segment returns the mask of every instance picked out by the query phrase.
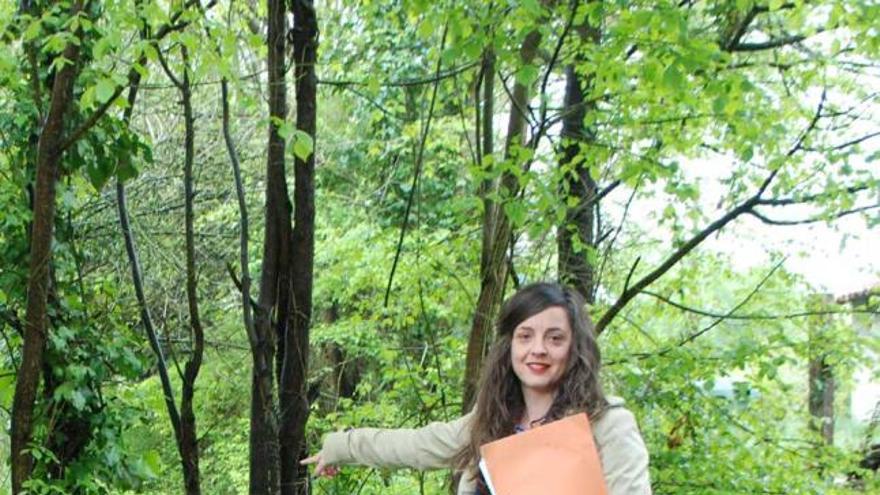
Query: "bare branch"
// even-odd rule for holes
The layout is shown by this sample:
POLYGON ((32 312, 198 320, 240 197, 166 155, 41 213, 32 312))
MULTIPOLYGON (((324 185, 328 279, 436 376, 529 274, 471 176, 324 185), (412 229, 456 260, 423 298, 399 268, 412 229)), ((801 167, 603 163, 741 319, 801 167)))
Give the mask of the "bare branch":
POLYGON ((691 307, 678 302, 654 292, 645 289, 641 294, 647 295, 655 298, 667 304, 683 311, 703 316, 718 318, 724 318, 732 320, 778 320, 791 319, 814 316, 836 315, 841 314, 880 314, 880 311, 866 310, 828 310, 806 311, 782 314, 747 314, 741 315, 727 314, 691 307))
POLYGON ((823 152, 834 151, 839 151, 857 145, 874 138, 880 136, 880 130, 843 143, 829 147, 821 149, 811 148, 805 148, 805 150, 810 151, 819 151, 823 152))
MULTIPOLYGON (((415 165, 411 187, 407 201, 404 217, 393 262, 389 276, 384 298, 383 307, 387 307, 389 302, 390 294, 393 284, 393 280, 402 250, 403 243, 408 224, 410 212, 415 194, 418 188, 418 182, 421 173, 424 157, 424 152, 437 98, 440 79, 436 78, 433 88, 432 95, 421 138, 415 165)), ((444 28, 441 39, 440 52, 442 52, 446 43, 448 28, 448 23, 444 28)), ((435 73, 439 76, 442 66, 442 56, 438 56, 436 66, 435 73)))
POLYGON ((731 309, 723 314, 716 316, 714 321, 708 325, 682 339, 674 345, 666 347, 658 351, 650 353, 641 353, 632 355, 640 360, 655 356, 663 356, 680 347, 687 345, 714 328, 724 321, 731 318, 737 311, 751 300, 769 279, 782 265, 787 258, 783 258, 774 265, 771 269, 747 295, 731 309))
MULTIPOLYGON (((398 81, 392 81, 380 83, 379 86, 384 87, 410 87, 437 83, 443 80, 453 77, 479 65, 481 61, 477 60, 454 68, 439 72, 435 72, 434 76, 415 79, 406 79, 398 81)), ((368 86, 371 84, 365 81, 343 80, 335 80, 319 79, 317 84, 321 85, 341 87, 356 86, 368 86)))
MULTIPOLYGON (((770 40, 765 42, 757 43, 738 43, 729 47, 727 51, 736 52, 751 52, 760 51, 778 48, 798 43, 808 38, 804 35, 794 35, 770 40)), ((817 33, 823 31, 818 29, 817 33)))
POLYGON ((805 219, 793 220, 780 220, 772 219, 754 210, 746 212, 768 225, 781 226, 789 226, 810 224, 837 219, 850 215, 872 210, 880 208, 880 204, 876 204, 847 210, 837 213, 830 217, 818 216, 805 219))
POLYGON ((842 192, 852 194, 872 188, 868 185, 850 186, 840 191, 832 192, 825 192, 803 196, 798 198, 761 198, 756 202, 756 206, 784 206, 798 204, 804 204, 824 199, 830 198, 842 192))

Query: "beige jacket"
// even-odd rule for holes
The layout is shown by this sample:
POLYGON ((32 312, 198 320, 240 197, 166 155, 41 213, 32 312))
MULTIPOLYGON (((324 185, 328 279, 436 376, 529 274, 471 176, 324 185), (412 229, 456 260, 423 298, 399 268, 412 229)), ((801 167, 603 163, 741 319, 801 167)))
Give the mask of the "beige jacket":
MULTIPOLYGON (((421 470, 450 468, 454 457, 469 440, 472 413, 450 422, 435 422, 420 428, 383 429, 363 428, 329 434, 324 440, 321 454, 324 461, 331 465, 353 464, 384 468, 407 467, 421 470)), ((622 406, 623 400, 615 398, 608 398, 612 405, 600 419, 592 424, 593 435, 600 457, 609 495, 651 495, 648 468, 648 453, 633 414, 622 406)), ((476 493, 475 482, 465 474, 458 486, 457 495, 472 495, 476 493)))

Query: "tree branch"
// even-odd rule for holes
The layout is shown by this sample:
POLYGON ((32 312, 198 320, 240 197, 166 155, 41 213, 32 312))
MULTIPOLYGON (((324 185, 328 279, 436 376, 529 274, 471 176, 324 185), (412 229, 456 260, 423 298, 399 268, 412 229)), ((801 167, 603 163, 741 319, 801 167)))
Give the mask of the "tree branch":
POLYGON ((811 218, 795 220, 780 220, 772 219, 754 210, 746 212, 768 225, 781 226, 789 226, 810 224, 837 219, 850 215, 872 210, 873 209, 880 208, 880 204, 876 204, 852 209, 839 212, 831 217, 816 216, 811 218))
POLYGON ((831 310, 809 311, 773 315, 755 314, 734 315, 716 312, 692 307, 670 299, 657 293, 645 289, 641 293, 655 298, 682 311, 708 317, 717 318, 724 318, 732 320, 778 320, 791 319, 814 316, 819 316, 843 314, 880 314, 880 311, 864 310, 831 310))
POLYGON ((787 258, 783 258, 775 264, 772 268, 744 298, 726 313, 716 316, 714 321, 710 324, 693 333, 682 339, 676 344, 652 353, 642 353, 633 355, 641 360, 654 356, 662 356, 668 354, 677 348, 687 345, 717 326, 722 322, 730 318, 754 296, 769 279, 782 265, 787 258))
POLYGON ((799 198, 761 198, 756 202, 756 206, 785 206, 799 204, 804 204, 833 197, 833 196, 842 192, 852 194, 869 189, 873 186, 865 185, 852 186, 837 192, 825 192, 803 196, 799 198))
MULTIPOLYGON (((381 83, 378 86, 385 87, 410 87, 436 83, 446 79, 451 78, 468 70, 480 64, 480 61, 475 61, 441 72, 435 72, 434 76, 415 79, 405 79, 398 81, 392 81, 381 83)), ((335 80, 319 79, 317 84, 322 85, 339 87, 358 86, 368 86, 371 84, 365 81, 345 80, 335 80)))
MULTIPOLYGON (((402 246, 407 228, 410 213, 419 178, 421 173, 424 157, 424 152, 437 98, 440 80, 439 78, 435 78, 434 85, 427 115, 418 150, 412 182, 408 197, 401 230, 384 297, 383 307, 387 307, 388 305, 394 277, 402 250, 402 246)), ((445 46, 448 29, 448 23, 444 28, 441 39, 440 50, 441 54, 445 46)), ((435 73, 439 76, 442 65, 442 56, 438 56, 436 66, 435 73)))
MULTIPOLYGON (((801 42, 808 37, 804 35, 795 35, 782 38, 772 39, 765 42, 755 43, 738 43, 733 45, 728 48, 728 51, 735 52, 753 52, 773 49, 801 42)), ((824 30, 819 29, 816 34, 824 30)))
MULTIPOLYGON (((80 125, 70 134, 61 147, 61 152, 65 151, 88 132, 106 113, 112 105, 125 89, 133 84, 139 84, 140 78, 140 73, 133 67, 129 72, 127 80, 128 84, 118 86, 111 97, 101 105, 80 125)), ((152 37, 148 38, 155 44, 167 35, 175 31, 181 30, 187 26, 190 21, 177 22, 182 15, 191 7, 199 3, 199 0, 190 0, 182 9, 174 13, 168 23, 160 27, 152 37)), ((143 54, 139 59, 138 64, 143 66, 146 61, 146 57, 143 54)), ((212 0, 206 7, 209 8, 216 4, 216 0, 212 0)))
MULTIPOLYGON (((776 168, 770 172, 758 189, 756 193, 696 234, 671 255, 658 267, 646 275, 631 287, 625 290, 617 300, 603 315, 596 325, 596 333, 600 334, 629 301, 644 289, 664 274, 686 255, 695 248, 711 234, 718 231, 742 214, 750 212, 755 206, 769 203, 761 198, 779 172, 780 168, 776 168)), ((813 117, 785 156, 789 158, 801 150, 806 138, 815 128, 821 116, 826 99, 827 89, 822 92, 819 103, 813 117)))

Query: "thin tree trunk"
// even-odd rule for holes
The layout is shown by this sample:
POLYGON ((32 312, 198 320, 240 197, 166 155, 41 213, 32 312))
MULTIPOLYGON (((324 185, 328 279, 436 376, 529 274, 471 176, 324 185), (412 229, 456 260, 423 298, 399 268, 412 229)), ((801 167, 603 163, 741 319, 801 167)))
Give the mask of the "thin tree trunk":
MULTIPOLYGON (((592 86, 592 76, 583 82, 576 71, 576 66, 586 62, 583 56, 575 56, 575 63, 568 65, 565 70, 566 82, 564 99, 561 152, 559 158, 559 166, 563 173, 560 185, 560 204, 567 205, 564 220, 557 228, 558 275, 560 282, 571 286, 580 293, 590 305, 594 302, 595 292, 594 267, 589 254, 596 246, 597 203, 595 199, 599 189, 591 174, 594 164, 587 162, 585 156, 581 154, 582 143, 595 143, 595 130, 585 128, 584 121, 588 111, 595 111, 595 104, 585 104, 584 89, 592 86)), ((598 43, 599 31, 585 24, 577 28, 580 41, 598 43)))
MULTIPOLYGON (((34 408, 48 332, 47 303, 55 209, 56 189, 64 139, 64 118, 72 102, 73 87, 79 70, 81 38, 78 43, 70 43, 64 48, 63 55, 69 62, 56 72, 50 99, 50 107, 37 144, 36 174, 28 283, 28 291, 23 348, 13 401, 11 432, 11 459, 12 493, 16 495, 21 493, 24 482, 30 477, 33 466, 33 458, 28 451, 34 424, 34 408)), ((76 0, 71 9, 72 15, 78 15, 83 4, 76 0)), ((82 31, 78 29, 75 35, 82 38, 82 31)))
POLYGON ((184 108, 185 138, 184 183, 185 202, 186 286, 187 302, 191 329, 192 351, 185 365, 182 380, 181 408, 181 436, 179 442, 181 456, 184 466, 184 478, 185 488, 188 495, 200 495, 199 455, 196 420, 193 406, 194 390, 204 353, 204 333, 198 309, 197 280, 194 233, 194 187, 193 180, 194 138, 195 134, 191 87, 189 76, 189 58, 186 46, 182 45, 183 72, 181 88, 182 104, 184 108))
MULTIPOLYGON (((241 298, 243 314, 243 321, 252 351, 256 350, 259 345, 254 323, 251 298, 251 278, 249 268, 249 220, 238 154, 234 145, 230 128, 230 115, 228 99, 228 81, 224 77, 221 81, 222 124, 224 140, 233 170, 234 184, 239 206, 240 224, 240 256, 241 278, 241 298)), ((268 363, 262 362, 258 369, 269 369, 268 363)), ((256 361, 262 358, 262 354, 254 353, 253 357, 256 361)))
POLYGON ((184 481, 186 493, 190 495, 198 495, 200 491, 199 459, 196 422, 193 406, 195 384, 202 361, 204 349, 204 334, 199 315, 197 293, 197 276, 195 264, 193 186, 194 139, 195 135, 188 51, 183 45, 181 51, 183 66, 182 76, 179 80, 174 74, 162 55, 159 56, 159 61, 168 77, 180 92, 184 115, 184 193, 185 231, 186 284, 187 302, 191 332, 192 350, 185 364, 182 375, 179 435, 176 438, 183 469, 184 481))
MULTIPOLYGON (((262 269, 255 326, 256 340, 252 392, 250 450, 250 494, 255 495, 276 494, 280 491, 279 429, 272 371, 269 367, 275 356, 276 328, 284 328, 288 323, 288 311, 290 299, 290 283, 287 263, 290 255, 291 229, 291 210, 285 172, 285 141, 278 131, 287 116, 285 69, 286 11, 281 0, 268 0, 267 62, 268 68, 269 114, 270 118, 267 157, 266 188, 266 209, 262 269)), ((276 373, 281 374, 280 358, 276 373)))
POLYGON ((835 380, 832 367, 827 361, 826 355, 824 354, 811 360, 809 367, 809 412, 814 419, 811 426, 816 430, 820 432, 823 439, 827 445, 833 445, 834 437, 834 408, 835 380))
MULTIPOLYGON (((481 152, 478 156, 479 164, 482 170, 487 171, 494 160, 494 130, 493 126, 494 110, 495 55, 491 48, 487 48, 484 52, 482 62, 483 79, 482 84, 483 95, 482 100, 481 122, 477 122, 481 127, 481 152)), ((487 178, 482 180, 480 185, 479 196, 482 200, 483 210, 481 265, 481 275, 489 269, 489 264, 496 211, 496 206, 490 195, 494 184, 492 180, 487 178)), ((476 99, 479 101, 479 94, 476 99)))
MULTIPOLYGON (((492 210, 494 214, 483 220, 492 222, 491 235, 484 237, 484 242, 490 241, 490 247, 483 247, 487 261, 481 269, 481 288, 474 314, 467 350, 463 403, 463 410, 468 411, 472 404, 484 356, 492 336, 492 322, 503 297, 508 271, 507 257, 512 231, 512 227, 502 205, 493 205, 492 210)), ((529 97, 529 88, 517 81, 512 92, 510 115, 505 146, 505 161, 514 159, 516 149, 522 146, 525 141, 526 118, 522 111, 527 108, 529 97)), ((500 178, 499 190, 502 201, 514 200, 520 190, 517 175, 507 170, 500 178)), ((533 31, 526 36, 520 50, 520 57, 522 64, 529 64, 534 60, 541 37, 539 31, 533 31)))
MULTIPOLYGON (((130 226, 125 187, 122 181, 117 180, 116 187, 118 213, 128 258, 131 266, 133 285, 150 346, 157 360, 157 367, 165 402, 181 461, 186 493, 199 493, 199 473, 197 451, 194 464, 192 460, 191 448, 184 446, 193 443, 195 436, 194 416, 188 420, 182 418, 177 406, 164 354, 150 313, 143 286, 143 278, 133 233, 130 226), (184 424, 190 420, 192 424, 184 424), (188 428, 192 434, 186 433, 188 428)), ((134 70, 130 77, 131 84, 127 100, 128 104, 123 114, 123 123, 129 126, 141 78, 141 74, 134 70)), ((189 406, 182 402, 181 408, 185 417, 187 406, 191 410, 191 397, 189 406)), ((188 393, 186 384, 188 380, 184 376, 184 398, 188 393)), ((145 65, 147 60, 143 57, 138 63, 145 65)), ((123 156, 120 160, 129 160, 128 156, 123 156)), ((187 157, 191 157, 191 152, 187 152, 187 157)), ((191 104, 189 114, 191 118, 191 104)), ((188 199, 193 196, 188 194, 188 199)), ((193 387, 190 387, 190 395, 193 387)))
MULTIPOLYGON (((260 337, 253 317, 251 295, 251 280, 249 268, 249 221, 238 155, 233 144, 229 121, 228 84, 224 77, 221 83, 223 114, 223 134, 233 171, 236 192, 239 204, 240 224, 240 262, 242 274, 241 283, 241 298, 243 310, 243 320, 251 348, 253 361, 251 415, 251 459, 258 453, 262 453, 262 446, 254 444, 264 439, 270 440, 277 437, 277 426, 272 406, 274 393, 271 370, 272 354, 265 352, 266 337, 260 337)), ((254 487, 255 479, 251 476, 251 493, 259 492, 254 487)), ((257 474, 264 475, 271 480, 272 475, 261 469, 257 474)), ((256 470, 252 466, 251 474, 256 470)))
MULTIPOLYGON (((304 449, 305 427, 309 411, 306 382, 309 352, 309 333, 312 309, 313 268, 314 260, 314 179, 315 149, 306 157, 295 156, 294 217, 291 276, 293 296, 292 326, 286 326, 283 337, 284 353, 284 365, 280 380, 281 425, 280 430, 281 474, 281 493, 285 495, 308 494, 308 472, 298 461, 304 449)), ((314 3, 310 0, 293 0, 293 56, 296 96, 296 128, 310 137, 314 146, 316 131, 316 99, 317 79, 315 73, 318 28, 314 3)))

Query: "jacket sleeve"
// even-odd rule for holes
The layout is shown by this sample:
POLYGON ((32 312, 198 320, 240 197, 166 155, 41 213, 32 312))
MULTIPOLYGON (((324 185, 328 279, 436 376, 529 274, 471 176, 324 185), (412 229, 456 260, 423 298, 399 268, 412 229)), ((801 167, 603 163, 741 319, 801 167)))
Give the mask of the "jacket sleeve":
POLYGON ((596 440, 609 495, 651 495, 651 487, 648 468, 648 452, 633 414, 622 406, 608 409, 605 414, 594 426, 594 436, 596 440))
POLYGON ((471 418, 470 414, 450 422, 435 422, 420 428, 381 429, 377 428, 363 428, 329 434, 324 440, 321 454, 324 461, 330 465, 351 464, 365 465, 372 467, 409 467, 417 469, 434 469, 451 467, 455 455, 464 447, 468 440, 469 422, 471 418))

